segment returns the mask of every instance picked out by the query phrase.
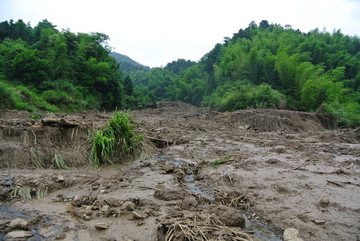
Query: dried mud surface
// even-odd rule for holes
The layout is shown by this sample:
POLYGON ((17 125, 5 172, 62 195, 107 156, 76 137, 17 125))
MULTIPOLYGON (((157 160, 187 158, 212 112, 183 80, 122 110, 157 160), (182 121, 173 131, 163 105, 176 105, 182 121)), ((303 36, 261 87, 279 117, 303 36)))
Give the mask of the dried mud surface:
POLYGON ((259 240, 307 240, 360 240, 360 130, 329 130, 329 119, 308 113, 275 110, 247 110, 228 113, 220 113, 178 102, 161 103, 159 108, 141 110, 132 112, 137 124, 137 131, 143 133, 147 142, 152 141, 137 159, 120 164, 121 172, 109 166, 96 171, 87 161, 89 152, 88 131, 104 126, 111 117, 111 113, 82 113, 71 115, 57 115, 43 116, 38 120, 30 119, 27 112, 7 111, 0 114, 0 240, 259 240), (296 228, 300 232, 297 237, 289 238, 282 233, 289 228, 296 228), (60 171, 56 164, 60 156, 70 169, 60 171))

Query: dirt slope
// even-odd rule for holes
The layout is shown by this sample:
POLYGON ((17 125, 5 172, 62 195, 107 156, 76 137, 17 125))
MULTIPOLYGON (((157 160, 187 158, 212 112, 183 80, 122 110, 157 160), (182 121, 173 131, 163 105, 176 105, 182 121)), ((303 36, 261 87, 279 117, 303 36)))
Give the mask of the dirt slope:
POLYGON ((216 240, 282 240, 284 229, 295 228, 299 230, 299 238, 306 240, 360 240, 360 202, 360 142, 356 138, 359 133, 349 130, 329 130, 328 120, 309 113, 267 110, 247 110, 230 113, 219 113, 178 102, 162 103, 158 109, 149 109, 132 112, 138 125, 138 130, 160 148, 151 147, 134 161, 128 161, 120 165, 120 172, 110 167, 95 170, 86 162, 89 151, 88 131, 105 125, 111 114, 107 113, 87 113, 72 115, 50 115, 38 120, 28 119, 28 113, 11 111, 3 112, 0 117, 0 240, 11 240, 12 235, 23 235, 22 240, 167 240, 205 240, 205 238, 216 240), (59 156, 70 168, 66 170, 58 170, 59 156))

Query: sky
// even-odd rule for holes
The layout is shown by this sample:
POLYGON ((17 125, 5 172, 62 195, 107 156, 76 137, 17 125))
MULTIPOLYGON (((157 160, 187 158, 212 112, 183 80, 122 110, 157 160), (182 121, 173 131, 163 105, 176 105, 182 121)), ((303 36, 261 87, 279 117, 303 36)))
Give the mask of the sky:
POLYGON ((72 32, 81 32, 85 33, 98 32, 107 34, 110 38, 109 44, 114 51, 128 56, 138 62, 151 67, 160 67, 180 58, 198 61, 218 43, 223 43, 224 37, 231 37, 242 28, 246 28, 251 21, 260 22, 265 19, 270 23, 277 23, 283 26, 287 24, 291 25, 293 29, 299 29, 303 32, 308 32, 316 28, 321 31, 325 30, 331 33, 336 29, 347 35, 360 36, 360 0, 220 0, 90 0, 0 0, 0 21, 21 19, 26 23, 30 22, 31 26, 35 27, 39 21, 46 19, 57 26, 57 30, 68 29, 72 32))

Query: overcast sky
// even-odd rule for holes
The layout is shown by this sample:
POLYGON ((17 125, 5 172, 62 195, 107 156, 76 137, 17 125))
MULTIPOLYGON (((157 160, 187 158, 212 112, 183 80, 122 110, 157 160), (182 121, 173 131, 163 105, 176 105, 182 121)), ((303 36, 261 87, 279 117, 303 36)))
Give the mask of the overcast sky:
POLYGON ((151 67, 165 66, 169 62, 181 58, 197 61, 205 54, 213 48, 216 43, 222 43, 225 37, 230 37, 241 28, 246 28, 253 19, 257 24, 262 20, 267 20, 271 23, 278 23, 283 26, 289 24, 295 29, 299 29, 304 33, 316 28, 330 32, 340 28, 343 34, 360 36, 360 0, 228 0, 99 0, 0 0, 0 21, 22 19, 25 23, 30 22, 33 28, 40 20, 47 19, 55 25, 60 30, 68 28, 73 32, 101 32, 110 36, 109 44, 115 51, 128 56, 138 62, 151 67))

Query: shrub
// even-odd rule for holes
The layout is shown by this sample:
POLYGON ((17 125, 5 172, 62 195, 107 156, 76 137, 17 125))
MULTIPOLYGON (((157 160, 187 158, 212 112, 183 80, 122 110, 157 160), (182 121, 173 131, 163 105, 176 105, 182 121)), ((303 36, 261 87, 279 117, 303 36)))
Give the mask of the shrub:
POLYGON ((15 99, 13 91, 10 86, 2 82, 0 82, 0 100, 1 98, 0 107, 2 109, 10 109, 15 107, 15 99))
POLYGON ((119 159, 124 158, 130 156, 134 157, 138 146, 138 143, 142 140, 143 136, 137 136, 134 131, 134 126, 132 122, 132 117, 128 113, 121 111, 115 111, 112 119, 102 130, 98 130, 92 139, 92 144, 91 159, 95 168, 107 162, 116 167, 116 166, 112 160, 115 157, 119 159))

